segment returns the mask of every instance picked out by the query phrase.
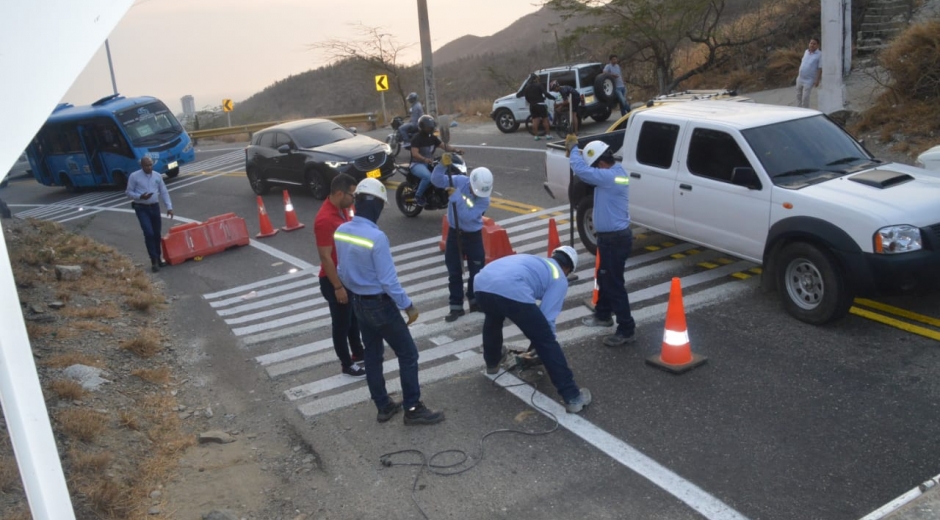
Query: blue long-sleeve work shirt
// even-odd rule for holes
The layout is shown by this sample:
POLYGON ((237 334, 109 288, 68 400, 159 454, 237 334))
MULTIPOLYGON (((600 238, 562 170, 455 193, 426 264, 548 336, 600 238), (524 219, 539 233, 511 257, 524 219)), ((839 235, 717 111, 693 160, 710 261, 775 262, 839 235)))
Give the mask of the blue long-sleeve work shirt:
POLYGON ((567 277, 562 269, 554 259, 525 254, 517 254, 498 259, 484 266, 474 279, 474 290, 495 294, 514 301, 534 304, 540 300, 540 310, 555 333, 555 321, 563 306, 568 287, 567 277))
POLYGON ((458 222, 461 232, 473 232, 480 231, 483 226, 483 215, 489 207, 490 197, 479 197, 474 194, 470 185, 469 178, 463 175, 452 175, 450 180, 446 172, 447 168, 439 163, 432 172, 431 183, 438 188, 448 188, 452 179, 455 190, 450 196, 447 211, 448 222, 454 227, 453 223, 458 222), (455 205, 458 218, 455 221, 454 210, 455 205))
POLYGON ((622 166, 618 163, 607 169, 592 167, 587 165, 578 146, 571 149, 570 164, 574 174, 584 181, 594 186, 594 225, 597 232, 613 232, 628 229, 630 223, 629 210, 629 178, 622 166))
POLYGON ((390 249, 388 238, 372 221, 360 216, 355 216, 352 220, 339 226, 334 234, 334 238, 338 262, 338 275, 344 286, 355 294, 366 295, 388 294, 400 309, 407 309, 413 304, 399 282, 390 249))
POLYGON ((129 176, 125 194, 135 202, 142 204, 157 204, 162 201, 167 210, 172 210, 172 203, 161 174, 154 171, 147 175, 143 170, 137 170, 129 176), (152 193, 155 195, 145 200, 139 197, 147 193, 152 193))

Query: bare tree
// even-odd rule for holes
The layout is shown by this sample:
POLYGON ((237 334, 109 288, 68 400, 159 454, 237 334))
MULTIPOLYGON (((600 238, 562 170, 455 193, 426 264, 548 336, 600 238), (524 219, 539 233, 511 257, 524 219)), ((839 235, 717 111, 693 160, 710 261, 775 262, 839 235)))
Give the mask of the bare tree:
POLYGON ((380 27, 373 27, 360 24, 350 24, 360 37, 352 39, 333 39, 310 44, 310 48, 324 53, 329 63, 333 63, 346 60, 356 62, 371 68, 377 72, 387 74, 389 78, 390 87, 397 95, 405 112, 407 112, 406 95, 402 82, 402 74, 408 67, 402 65, 398 62, 403 52, 415 44, 400 44, 395 37, 380 27))

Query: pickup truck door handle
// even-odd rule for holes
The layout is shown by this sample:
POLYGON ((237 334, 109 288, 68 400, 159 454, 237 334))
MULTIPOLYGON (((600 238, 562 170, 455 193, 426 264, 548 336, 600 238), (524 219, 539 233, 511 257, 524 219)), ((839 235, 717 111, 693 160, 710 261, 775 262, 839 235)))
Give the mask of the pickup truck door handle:
POLYGON ((679 186, 680 190, 692 191, 692 186, 688 184, 680 184, 679 186))
POLYGON ((640 179, 641 178, 641 174, 632 172, 630 174, 631 179, 632 178, 640 179))

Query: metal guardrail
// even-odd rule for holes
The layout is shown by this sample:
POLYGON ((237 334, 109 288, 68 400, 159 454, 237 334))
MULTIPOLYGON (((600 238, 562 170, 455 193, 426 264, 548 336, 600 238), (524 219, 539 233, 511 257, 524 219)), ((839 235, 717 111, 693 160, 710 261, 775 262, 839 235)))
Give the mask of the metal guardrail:
MULTIPOLYGON (((277 121, 258 123, 228 127, 200 130, 196 130, 188 132, 189 136, 193 139, 207 138, 227 135, 247 133, 251 134, 260 130, 282 123, 289 122, 289 121, 277 121)), ((343 125, 349 125, 363 123, 367 125, 369 130, 375 130, 377 123, 377 115, 371 112, 365 113, 349 114, 329 116, 323 116, 324 119, 328 119, 343 125)))

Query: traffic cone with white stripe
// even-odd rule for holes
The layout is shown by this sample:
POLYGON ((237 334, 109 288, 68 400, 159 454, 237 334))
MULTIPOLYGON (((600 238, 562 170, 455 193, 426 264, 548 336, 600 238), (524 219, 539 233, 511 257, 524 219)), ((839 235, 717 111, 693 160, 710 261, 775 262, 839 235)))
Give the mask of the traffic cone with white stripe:
POLYGON ((257 203, 259 215, 260 231, 256 236, 256 238, 262 238, 272 236, 277 234, 278 230, 273 228, 273 227, 268 216, 261 196, 257 196, 257 203))
POLYGON ((600 253, 598 249, 596 253, 594 276, 594 282, 592 296, 590 299, 585 299, 583 303, 591 310, 594 312, 599 299, 599 290, 598 277, 600 265, 600 253))
POLYGON ((286 225, 280 229, 287 231, 291 231, 304 228, 304 224, 300 223, 296 215, 294 208, 292 204, 287 190, 283 190, 283 196, 285 207, 286 225))
POLYGON ((681 290, 680 279, 675 276, 672 280, 665 325, 665 330, 662 345, 661 354, 647 358, 646 363, 675 374, 680 374, 688 371, 706 362, 708 358, 692 353, 687 327, 681 290))
POLYGON ((557 225, 555 219, 551 218, 549 221, 548 232, 548 250, 547 255, 550 259, 554 250, 561 246, 561 243, 557 229, 557 225))

